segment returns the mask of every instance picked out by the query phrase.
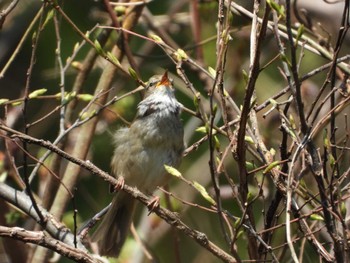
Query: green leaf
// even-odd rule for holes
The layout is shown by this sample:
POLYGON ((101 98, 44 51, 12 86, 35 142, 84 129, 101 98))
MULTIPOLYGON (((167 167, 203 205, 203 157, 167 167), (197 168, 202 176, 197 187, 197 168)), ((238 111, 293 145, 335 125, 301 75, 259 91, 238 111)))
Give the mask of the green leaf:
POLYGON ((239 239, 244 233, 244 231, 242 230, 240 230, 237 235, 236 239, 239 239))
POLYGON ((297 45, 299 40, 300 40, 303 34, 305 29, 304 28, 304 24, 302 24, 298 27, 298 31, 297 32, 295 44, 297 45))
POLYGON ((291 67, 291 63, 285 54, 280 54, 280 57, 283 62, 287 63, 289 67, 291 67))
POLYGON ((194 180, 193 185, 195 188, 204 198, 205 199, 210 203, 213 205, 216 205, 216 203, 214 199, 210 196, 206 190, 202 185, 195 181, 194 180))
POLYGON ((234 223, 234 228, 236 228, 240 226, 241 222, 241 218, 237 218, 234 223))
POLYGON ((112 63, 119 66, 121 65, 119 61, 115 55, 110 52, 107 52, 107 58, 112 62, 114 62, 112 63))
POLYGON ((290 127, 285 124, 284 126, 283 123, 284 120, 282 118, 282 123, 283 127, 287 133, 291 136, 292 136, 293 140, 297 140, 297 137, 295 133, 291 128, 290 130, 290 127))
POLYGON ((81 70, 82 70, 83 67, 81 62, 77 61, 73 61, 71 64, 71 65, 74 69, 81 70))
POLYGON ((8 172, 7 171, 3 171, 0 175, 0 181, 1 183, 5 183, 6 180, 8 176, 8 172))
POLYGON ((155 40, 156 43, 164 43, 164 41, 160 38, 162 37, 158 37, 160 36, 154 34, 150 34, 149 37, 154 40, 155 40))
POLYGON ((254 197, 252 193, 250 192, 248 192, 247 195, 247 201, 249 204, 252 200, 253 202, 254 197))
POLYGON ((284 7, 278 4, 272 0, 267 0, 267 2, 273 10, 274 9, 280 16, 285 17, 285 12, 284 7))
POLYGON ((230 35, 228 30, 226 29, 224 30, 223 30, 222 34, 222 38, 225 44, 227 45, 228 42, 232 40, 232 37, 230 35))
POLYGON ((253 139, 249 136, 245 136, 244 140, 249 143, 251 144, 255 144, 254 143, 253 139))
POLYGON ((37 90, 36 90, 32 92, 27 96, 31 99, 32 99, 37 97, 47 92, 47 89, 39 89, 37 90))
POLYGON ((336 161, 333 155, 332 154, 328 154, 329 161, 330 163, 330 167, 333 168, 334 168, 334 167, 336 163, 336 161))
POLYGON ((166 172, 173 176, 180 178, 182 177, 182 174, 175 168, 171 166, 169 166, 165 164, 164 163, 164 167, 166 171, 166 172))
POLYGON ((202 127, 199 127, 194 131, 202 133, 207 133, 207 128, 204 126, 200 126, 202 127))
POLYGON ((229 94, 226 89, 223 89, 223 94, 225 98, 230 96, 229 95, 229 94))
POLYGON ((94 97, 94 95, 88 94, 78 94, 77 97, 78 99, 83 101, 88 102, 92 101, 94 97))
POLYGON ((219 165, 221 163, 221 159, 217 156, 216 155, 215 162, 216 160, 216 165, 219 165))
POLYGON ((290 114, 289 117, 289 121, 291 125, 292 128, 295 129, 297 128, 294 118, 292 114, 290 114))
POLYGON ((327 131, 325 130, 324 129, 323 136, 324 146, 329 149, 330 145, 331 145, 329 139, 327 135, 327 131))
POLYGON ((242 71, 243 79, 246 85, 248 83, 248 79, 249 79, 247 72, 243 69, 242 71))
POLYGON ((9 101, 9 99, 0 99, 0 105, 2 105, 9 101))
POLYGON ((133 79, 138 80, 138 77, 136 72, 133 68, 129 67, 128 70, 130 75, 133 79))
POLYGON ((92 117, 97 112, 94 110, 89 112, 87 111, 81 112, 79 115, 79 119, 82 120, 84 120, 92 117))
POLYGON ((123 15, 124 14, 125 14, 127 8, 124 6, 116 6, 115 5, 114 10, 117 14, 119 16, 123 15))
POLYGON ((213 116, 215 116, 217 112, 218 107, 217 104, 214 104, 213 109, 213 116))
POLYGON ((270 97, 269 102, 270 102, 272 106, 276 107, 278 105, 277 101, 271 98, 270 97))
POLYGON ((310 218, 311 220, 324 221, 324 218, 321 216, 317 214, 314 214, 310 215, 310 218))
POLYGON ((49 21, 53 18, 54 14, 54 9, 51 9, 47 14, 45 21, 42 26, 42 29, 46 26, 49 21))
POLYGON ((19 101, 11 103, 12 106, 17 106, 21 105, 23 101, 19 101))
POLYGON ((215 135, 213 136, 215 144, 215 148, 219 151, 220 150, 220 146, 221 146, 220 142, 217 136, 215 135))
POLYGON ((70 92, 66 94, 63 100, 63 104, 65 104, 69 102, 75 98, 77 94, 76 93, 75 91, 71 92, 70 92))
POLYGON ((208 71, 211 76, 211 77, 215 79, 217 73, 216 70, 209 66, 208 69, 208 71))
POLYGON ((78 42, 76 42, 73 48, 73 52, 76 52, 79 47, 80 43, 78 42))
MULTIPOLYGON (((61 96, 61 92, 58 92, 60 93, 56 93, 55 96, 54 94, 55 98, 59 99, 63 96, 61 96)), ((65 92, 64 96, 68 95, 67 94, 67 92, 65 92)))
POLYGON ((98 54, 102 55, 103 57, 105 54, 104 50, 103 50, 101 45, 100 44, 98 40, 95 40, 94 42, 95 48, 98 54))
POLYGON ((175 51, 175 55, 177 59, 177 61, 183 61, 188 59, 188 57, 184 50, 180 49, 177 49, 176 53, 175 51))
POLYGON ((250 162, 246 161, 246 169, 249 171, 255 169, 255 166, 253 162, 250 162))
POLYGON ((32 35, 32 41, 33 45, 37 36, 37 32, 35 30, 32 35))
POLYGON ((342 213, 343 218, 345 218, 347 211, 346 204, 343 202, 341 202, 340 209, 341 215, 342 213))
POLYGON ((271 163, 264 169, 263 174, 265 174, 269 172, 275 167, 279 165, 280 163, 279 161, 275 161, 271 163))
POLYGON ((197 111, 199 107, 199 102, 198 102, 200 95, 200 93, 198 93, 194 95, 193 100, 194 105, 196 109, 197 111))

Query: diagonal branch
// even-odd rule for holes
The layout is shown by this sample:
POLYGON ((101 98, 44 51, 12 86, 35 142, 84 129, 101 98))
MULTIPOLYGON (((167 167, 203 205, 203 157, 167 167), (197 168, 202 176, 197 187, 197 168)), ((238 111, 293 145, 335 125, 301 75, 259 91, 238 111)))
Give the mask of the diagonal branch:
POLYGON ((62 242, 47 236, 44 232, 40 231, 29 231, 22 228, 16 227, 9 228, 11 227, 0 226, 0 237, 6 237, 11 238, 22 241, 26 243, 30 243, 39 245, 45 247, 70 259, 76 262, 92 263, 101 262, 100 260, 94 258, 86 252, 81 250, 62 242))
MULTIPOLYGON (((31 201, 27 195, 23 192, 15 189, 3 183, 0 183, 0 197, 7 202, 18 208, 31 217, 37 222, 42 222, 37 213, 33 209, 31 201)), ((54 218, 54 216, 48 212, 43 208, 39 204, 38 207, 39 211, 45 219, 47 224, 41 224, 42 228, 46 231, 53 237, 57 240, 62 242, 69 246, 74 247, 74 237, 68 228, 54 218)), ((79 241, 77 245, 81 251, 86 251, 84 245, 79 241)))

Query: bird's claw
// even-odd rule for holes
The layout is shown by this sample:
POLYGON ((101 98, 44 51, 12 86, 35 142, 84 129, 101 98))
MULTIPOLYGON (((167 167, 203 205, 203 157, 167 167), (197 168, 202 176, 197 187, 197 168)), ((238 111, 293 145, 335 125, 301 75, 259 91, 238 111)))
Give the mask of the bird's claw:
POLYGON ((125 182, 125 181, 124 177, 120 176, 121 177, 118 177, 116 185, 114 187, 114 191, 116 191, 116 192, 122 189, 123 189, 125 182))
POLYGON ((147 204, 147 206, 149 210, 149 211, 148 215, 154 211, 154 209, 158 208, 160 205, 160 197, 156 196, 154 196, 147 204))

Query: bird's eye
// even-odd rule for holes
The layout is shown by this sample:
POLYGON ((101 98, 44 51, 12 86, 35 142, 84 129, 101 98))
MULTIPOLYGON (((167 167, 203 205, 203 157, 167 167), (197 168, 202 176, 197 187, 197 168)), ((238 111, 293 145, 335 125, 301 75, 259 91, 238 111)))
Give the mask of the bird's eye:
POLYGON ((157 84, 158 82, 159 84, 160 78, 158 77, 153 77, 148 81, 147 86, 148 88, 153 87, 155 87, 157 84))
POLYGON ((151 86, 154 86, 160 81, 156 80, 152 80, 150 83, 151 86))

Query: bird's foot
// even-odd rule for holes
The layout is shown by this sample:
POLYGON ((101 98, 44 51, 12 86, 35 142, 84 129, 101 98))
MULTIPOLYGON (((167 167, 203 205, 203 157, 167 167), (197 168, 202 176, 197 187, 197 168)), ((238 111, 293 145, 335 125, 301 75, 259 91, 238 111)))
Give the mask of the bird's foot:
POLYGON ((116 192, 122 189, 123 189, 125 182, 125 181, 124 177, 120 176, 121 177, 118 177, 116 185, 114 187, 114 191, 116 192))
POLYGON ((152 213, 154 210, 155 209, 159 207, 160 203, 160 198, 159 196, 155 196, 148 202, 147 206, 149 210, 149 211, 148 215, 152 213))

